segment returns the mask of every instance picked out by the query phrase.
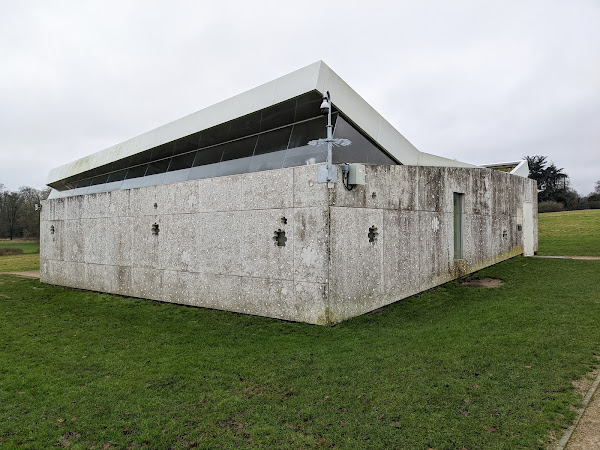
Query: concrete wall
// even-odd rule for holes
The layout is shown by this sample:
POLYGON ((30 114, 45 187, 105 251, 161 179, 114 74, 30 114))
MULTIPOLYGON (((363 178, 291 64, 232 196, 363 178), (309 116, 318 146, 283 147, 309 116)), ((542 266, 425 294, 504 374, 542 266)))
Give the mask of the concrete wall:
POLYGON ((316 182, 316 165, 49 200, 43 204, 41 228, 41 278, 43 282, 91 290, 320 324, 334 323, 374 309, 523 252, 519 211, 524 201, 536 202, 535 184, 531 180, 485 169, 396 166, 367 166, 367 184, 348 191, 338 182, 332 190, 316 182), (453 192, 465 193, 464 224, 464 260, 453 260, 453 192), (275 231, 285 231, 286 246, 276 246, 275 231), (369 242, 369 228, 375 226, 378 234, 375 242, 369 242), (153 234, 153 224, 158 225, 158 234, 153 234))

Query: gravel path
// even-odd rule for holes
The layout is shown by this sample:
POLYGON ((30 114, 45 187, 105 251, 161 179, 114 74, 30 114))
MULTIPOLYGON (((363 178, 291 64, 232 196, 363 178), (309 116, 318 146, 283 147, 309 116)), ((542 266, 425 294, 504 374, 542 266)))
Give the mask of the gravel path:
POLYGON ((40 278, 40 273, 39 269, 34 271, 30 271, 12 272, 0 272, 0 275, 5 274, 14 275, 32 278, 40 278))
POLYGON ((534 255, 529 257, 538 258, 560 259, 566 259, 585 260, 600 260, 600 257, 592 256, 560 256, 540 255, 534 255))

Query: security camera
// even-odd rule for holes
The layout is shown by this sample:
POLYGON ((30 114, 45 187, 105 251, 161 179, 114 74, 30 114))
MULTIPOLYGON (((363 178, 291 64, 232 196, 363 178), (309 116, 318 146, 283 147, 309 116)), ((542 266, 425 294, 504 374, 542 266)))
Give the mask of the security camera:
POLYGON ((330 105, 325 96, 323 99, 323 101, 320 107, 321 114, 326 115, 329 113, 330 105))
POLYGON ((323 100, 321 105, 320 108, 321 114, 326 115, 329 113, 331 105, 330 104, 330 98, 329 91, 327 91, 323 96, 323 100))

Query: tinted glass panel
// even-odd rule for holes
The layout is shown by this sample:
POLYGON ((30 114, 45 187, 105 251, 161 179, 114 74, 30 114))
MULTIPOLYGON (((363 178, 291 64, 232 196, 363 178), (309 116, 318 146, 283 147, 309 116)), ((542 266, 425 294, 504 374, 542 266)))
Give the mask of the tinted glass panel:
POLYGON ((147 165, 143 165, 139 166, 131 167, 128 171, 126 176, 126 180, 134 178, 143 177, 147 169, 147 165))
POLYGON ((201 148, 218 144, 222 143, 226 141, 229 129, 229 124, 225 123, 209 129, 202 132, 200 138, 199 147, 201 148))
POLYGON ((258 155, 255 154, 252 158, 249 169, 249 172, 253 172, 265 170, 269 170, 282 168, 286 154, 286 150, 277 151, 258 155))
POLYGON ((152 153, 148 150, 137 154, 132 156, 130 162, 131 166, 135 166, 147 163, 150 161, 150 153, 152 153))
POLYGON ((79 180, 76 185, 76 188, 88 187, 91 183, 91 179, 85 179, 83 180, 79 180))
POLYGON ((218 167, 220 166, 219 162, 214 164, 209 164, 197 166, 192 168, 189 173, 188 180, 201 179, 214 177, 218 176, 218 167))
POLYGON ((344 147, 333 147, 333 163, 337 164, 345 162, 351 163, 355 162, 359 163, 374 164, 387 164, 392 165, 397 164, 380 149, 342 117, 339 117, 336 124, 334 138, 343 138, 351 140, 351 145, 344 147))
POLYGON ((308 146, 301 147, 287 150, 283 167, 291 167, 325 162, 327 158, 327 150, 325 146, 316 147, 308 146))
POLYGON ((226 161, 236 159, 252 156, 257 140, 257 136, 247 138, 225 144, 223 154, 222 161, 226 161))
POLYGON ((252 157, 246 157, 244 158, 239 158, 220 162, 218 170, 219 170, 218 176, 222 176, 231 175, 249 172, 249 168, 252 157))
POLYGON ((132 158, 130 156, 129 158, 125 158, 115 162, 112 166, 111 171, 116 171, 126 169, 132 166, 133 165, 131 162, 132 158))
POLYGON ((163 180, 165 176, 165 173, 161 173, 157 174, 147 175, 141 178, 139 178, 140 182, 139 186, 144 186, 159 185, 163 183, 163 180))
POLYGON ((321 116, 320 107, 322 100, 322 96, 316 92, 311 92, 313 93, 306 94, 302 96, 297 99, 297 103, 295 120, 296 122, 319 116, 321 116))
POLYGON ((237 119, 230 122, 229 134, 228 135, 228 140, 238 139, 246 136, 258 133, 260 130, 261 117, 261 113, 257 112, 237 119))
POLYGON ((195 158, 197 152, 189 153, 174 157, 171 162, 171 163, 168 169, 169 172, 182 169, 191 168, 195 158))
POLYGON ((109 174, 108 183, 113 182, 120 181, 124 180, 127 174, 127 169, 109 174))
POLYGON ((217 163, 221 160, 223 151, 223 146, 218 146, 207 149, 201 150, 197 152, 196 157, 193 163, 193 166, 201 166, 203 165, 217 163))
POLYGON ((174 154, 176 155, 189 152, 195 150, 199 148, 200 137, 200 133, 198 133, 179 139, 174 142, 174 154))
POLYGON ((170 171, 165 174, 165 178, 162 181, 163 184, 171 183, 175 182, 186 181, 188 178, 191 168, 187 168, 180 170, 170 171))
POLYGON ((105 176, 96 178, 92 180, 92 184, 89 188, 88 193, 93 193, 102 192, 104 189, 108 175, 105 176))
POLYGON ((369 164, 388 165, 398 165, 398 163, 393 159, 383 152, 384 151, 379 150, 378 152, 374 152, 370 155, 369 160, 369 164))
POLYGON ((294 123, 296 100, 292 99, 281 103, 268 108, 262 112, 260 131, 265 131, 294 123))
POLYGON ((282 128, 259 135, 258 140, 254 154, 258 155, 287 149, 292 129, 292 125, 288 127, 282 128))
POLYGON ((144 176, 141 177, 138 177, 124 180, 121 189, 129 189, 139 187, 143 185, 144 176))
POLYGON ((147 176, 152 175, 163 173, 167 171, 168 167, 169 167, 170 159, 164 159, 162 160, 153 162, 149 164, 148 169, 145 175, 147 176))
POLYGON ((326 126, 327 124, 327 117, 318 117, 318 118, 305 122, 295 124, 293 128, 289 145, 289 148, 293 148, 305 146, 309 141, 321 138, 325 138, 327 134, 326 126))
POLYGON ((110 191, 121 189, 123 184, 123 180, 119 181, 111 182, 109 182, 104 185, 104 187, 103 191, 109 192, 110 191))
POLYGON ((174 147, 174 143, 169 143, 153 148, 151 151, 151 161, 155 161, 161 159, 167 158, 173 155, 174 147))
POLYGON ((93 185, 103 184, 107 182, 108 178, 108 174, 104 174, 106 175, 102 175, 95 177, 92 179, 90 184, 93 185))

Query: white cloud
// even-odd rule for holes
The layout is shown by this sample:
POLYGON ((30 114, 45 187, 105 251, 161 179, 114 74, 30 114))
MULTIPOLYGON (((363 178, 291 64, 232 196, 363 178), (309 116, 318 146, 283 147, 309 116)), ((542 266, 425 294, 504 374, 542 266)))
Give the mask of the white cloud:
POLYGON ((526 155, 545 154, 570 175, 574 186, 582 195, 589 192, 600 175, 600 47, 600 5, 595 1, 488 1, 302 2, 196 2, 188 1, 4 2, 0 4, 0 99, 0 182, 15 190, 20 184, 42 187, 50 169, 114 144, 323 58, 331 67, 421 150, 476 163, 515 159, 526 155))

